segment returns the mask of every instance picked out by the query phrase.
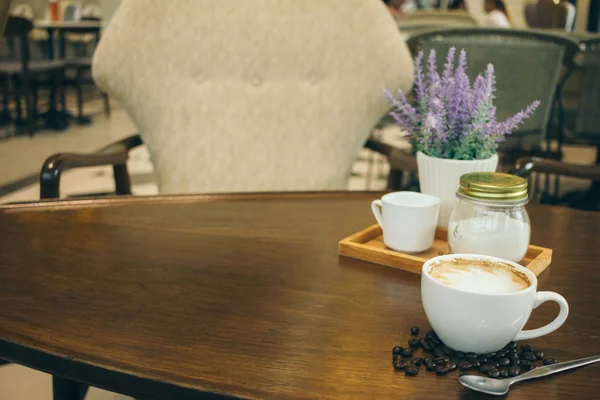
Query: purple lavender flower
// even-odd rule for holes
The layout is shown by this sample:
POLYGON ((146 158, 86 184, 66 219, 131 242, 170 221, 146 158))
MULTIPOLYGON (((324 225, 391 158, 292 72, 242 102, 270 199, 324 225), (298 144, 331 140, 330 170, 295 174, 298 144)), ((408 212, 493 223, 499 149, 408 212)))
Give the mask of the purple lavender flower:
POLYGON ((385 89, 384 93, 393 108, 390 114, 401 128, 408 132, 409 141, 413 146, 414 151, 421 151, 431 156, 443 158, 466 159, 486 159, 495 153, 499 143, 529 117, 539 105, 539 101, 534 102, 524 110, 502 122, 496 120, 496 108, 493 104, 495 88, 495 75, 493 66, 489 64, 484 75, 478 75, 472 86, 467 74, 467 56, 465 51, 461 50, 457 67, 454 66, 456 48, 451 48, 448 53, 441 78, 437 70, 435 50, 430 52, 427 61, 427 72, 423 66, 424 53, 422 51, 415 60, 415 102, 411 105, 402 91, 395 97, 385 89))

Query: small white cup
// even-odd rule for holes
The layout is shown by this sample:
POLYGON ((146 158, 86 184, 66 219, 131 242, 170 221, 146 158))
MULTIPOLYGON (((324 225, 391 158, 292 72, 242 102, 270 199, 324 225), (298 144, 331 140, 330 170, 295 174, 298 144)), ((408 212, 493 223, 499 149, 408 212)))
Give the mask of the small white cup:
POLYGON ((423 266, 421 281, 422 302, 429 322, 443 343, 455 350, 464 352, 485 353, 493 352, 501 349, 511 341, 527 340, 548 334, 559 328, 567 319, 569 308, 567 301, 560 295, 554 292, 537 292, 537 278, 531 271, 513 262, 494 257, 469 254, 455 254, 436 257, 429 260, 423 266), (437 261, 457 259, 486 260, 510 265, 528 278, 530 286, 518 292, 487 294, 470 292, 444 285, 429 275, 431 264, 437 261), (561 307, 558 316, 550 323, 543 327, 531 330, 522 330, 533 309, 548 301, 555 301, 561 307))
POLYGON ((440 199, 434 196, 413 192, 393 192, 383 196, 381 200, 374 200, 371 205, 372 211, 383 232, 384 243, 388 247, 397 251, 413 253, 425 251, 431 247, 433 243, 440 206, 440 199))

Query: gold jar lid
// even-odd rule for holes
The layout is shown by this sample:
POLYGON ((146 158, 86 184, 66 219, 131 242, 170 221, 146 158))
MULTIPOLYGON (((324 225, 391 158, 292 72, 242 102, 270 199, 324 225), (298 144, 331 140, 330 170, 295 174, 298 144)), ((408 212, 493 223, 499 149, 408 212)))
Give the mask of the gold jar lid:
POLYGON ((487 172, 475 172, 462 175, 460 179, 460 186, 457 193, 473 198, 484 200, 495 200, 499 201, 506 200, 517 200, 526 199, 528 195, 527 188, 527 180, 517 176, 503 173, 487 172))

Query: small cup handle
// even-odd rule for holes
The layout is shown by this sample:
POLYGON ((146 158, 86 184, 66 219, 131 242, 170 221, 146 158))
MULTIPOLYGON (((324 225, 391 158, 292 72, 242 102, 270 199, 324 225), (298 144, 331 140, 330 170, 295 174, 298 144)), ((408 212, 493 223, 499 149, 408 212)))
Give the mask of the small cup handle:
POLYGON ((382 201, 379 199, 372 201, 371 205, 372 211, 380 227, 383 229, 382 205, 382 201))
POLYGON ((518 333, 514 339, 514 341, 527 340, 543 336, 552 332, 559 328, 566 321, 569 311, 569 307, 567 302, 564 297, 557 293, 553 292, 538 292, 536 295, 534 305, 534 309, 543 303, 549 301, 554 301, 559 304, 560 308, 558 316, 550 323, 543 327, 531 330, 524 330, 518 333))

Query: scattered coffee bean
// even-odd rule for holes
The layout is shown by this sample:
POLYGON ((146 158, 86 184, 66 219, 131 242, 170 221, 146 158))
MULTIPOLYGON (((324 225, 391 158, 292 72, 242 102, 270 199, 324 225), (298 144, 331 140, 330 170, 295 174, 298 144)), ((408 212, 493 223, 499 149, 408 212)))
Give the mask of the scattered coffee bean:
POLYGON ((516 348, 517 344, 516 342, 512 341, 508 343, 505 347, 506 348, 516 348))
POLYGON ((440 345, 441 344, 441 340, 436 336, 434 336, 429 340, 432 342, 437 345, 440 345))
POLYGON ((418 357, 413 359, 409 362, 412 364, 417 365, 415 366, 420 366, 422 364, 423 360, 421 357, 418 357))
POLYGON ((557 363, 557 360, 553 358, 547 358, 543 360, 543 365, 551 365, 557 363))
POLYGON ((402 370, 406 368, 409 364, 409 362, 405 360, 397 360, 393 365, 395 370, 402 370))
POLYGON ((436 365, 444 365, 446 362, 446 360, 442 357, 436 357, 434 361, 436 365))
POLYGON ((422 340, 421 343, 421 347, 422 347, 424 351, 430 352, 432 351, 434 347, 430 342, 426 340, 422 340))
POLYGON ((417 338, 413 338, 408 341, 409 346, 412 348, 419 348, 421 344, 421 341, 417 338))
POLYGON ((462 371, 466 371, 470 369, 472 366, 470 362, 466 361, 463 361, 459 363, 457 367, 458 367, 458 369, 462 371))
POLYGON ((467 358, 467 361, 474 367, 478 368, 480 366, 480 362, 475 358, 467 358))
POLYGON ((435 370, 436 370, 436 375, 445 375, 449 372, 448 368, 444 365, 438 365, 435 370))
POLYGON ((415 326, 413 327, 412 327, 410 331, 411 331, 411 335, 416 336, 419 334, 419 327, 415 326))
POLYGON ((434 363, 434 359, 432 357, 428 356, 428 357, 423 358, 423 363, 426 364, 430 363, 434 363))
POLYGON ((437 348, 433 349, 433 355, 437 357, 441 357, 445 355, 444 351, 440 348, 437 348))
POLYGON ((468 352, 467 354, 466 352, 466 357, 469 358, 476 358, 477 356, 478 355, 472 352, 468 352))
POLYGON ((509 349, 502 349, 496 353, 496 358, 499 359, 505 357, 506 357, 509 352, 509 349))
POLYGON ((402 356, 399 354, 393 354, 393 362, 398 361, 396 360, 402 359, 402 356))
POLYGON ((520 374, 520 369, 517 367, 513 367, 515 366, 508 368, 507 373, 508 371, 508 375, 512 377, 516 376, 520 374))
POLYGON ((450 372, 455 371, 457 368, 457 364, 453 362, 448 362, 446 365, 446 366, 450 372))
POLYGON ((533 350, 531 346, 527 344, 523 344, 521 347, 521 352, 523 353, 527 352, 531 352, 533 350))
POLYGON ((484 364, 479 367, 479 371, 482 373, 488 373, 491 371, 496 369, 496 366, 492 364, 484 364))
POLYGON ((495 360, 488 360, 486 363, 486 365, 491 365, 495 367, 493 368, 498 368, 500 366, 498 362, 495 360))
POLYGON ((487 358, 483 355, 479 355, 476 357, 477 359, 480 363, 483 363, 487 362, 487 358))
POLYGON ((526 352, 522 354, 522 358, 529 361, 535 361, 536 359, 535 355, 531 352, 526 352))
POLYGON ((505 357, 504 357, 497 360, 498 365, 502 367, 507 366, 511 364, 511 360, 509 358, 505 357))
POLYGON ((500 373, 499 378, 503 379, 508 377, 508 372, 505 370, 501 370, 500 373))
POLYGON ((544 357, 544 352, 540 350, 537 350, 533 352, 537 360, 542 360, 544 357))
MULTIPOLYGON (((510 360, 510 365, 514 366, 518 366, 521 362, 521 360, 517 357, 511 357, 510 360)), ((528 360, 524 360, 522 361, 526 361, 528 360)))
POLYGON ((516 349, 510 349, 506 356, 508 356, 510 358, 517 357, 517 359, 520 355, 516 349))
POLYGON ((461 358, 461 359, 465 357, 465 353, 460 351, 456 351, 455 354, 457 358, 461 358))
POLYGON ((412 348, 404 348, 401 353, 403 357, 412 357, 413 353, 414 352, 412 348))
POLYGON ((485 354, 485 356, 488 360, 492 359, 496 359, 496 353, 494 352, 490 353, 485 354))
POLYGON ((405 368, 405 375, 408 376, 414 376, 418 375, 419 369, 416 365, 410 365, 405 368))
POLYGON ((444 345, 443 347, 442 345, 442 349, 446 355, 450 356, 453 355, 454 351, 450 348, 449 347, 444 345))
POLYGON ((434 371, 436 369, 437 365, 433 363, 426 363, 425 366, 428 372, 429 371, 434 371))
POLYGON ((450 361, 450 357, 446 355, 442 357, 445 361, 446 363, 450 361))
POLYGON ((395 346, 392 350, 392 354, 401 354, 403 350, 403 347, 399 346, 395 346))
POLYGON ((427 333, 426 331, 425 337, 428 339, 432 338, 435 334, 435 332, 431 330, 430 329, 427 333))
POLYGON ((520 363, 520 367, 525 370, 531 370, 532 365, 533 365, 531 361, 526 360, 522 360, 520 363))
POLYGON ((486 374, 491 378, 495 378, 493 379, 499 378, 500 374, 500 370, 496 369, 494 369, 490 371, 486 374))

